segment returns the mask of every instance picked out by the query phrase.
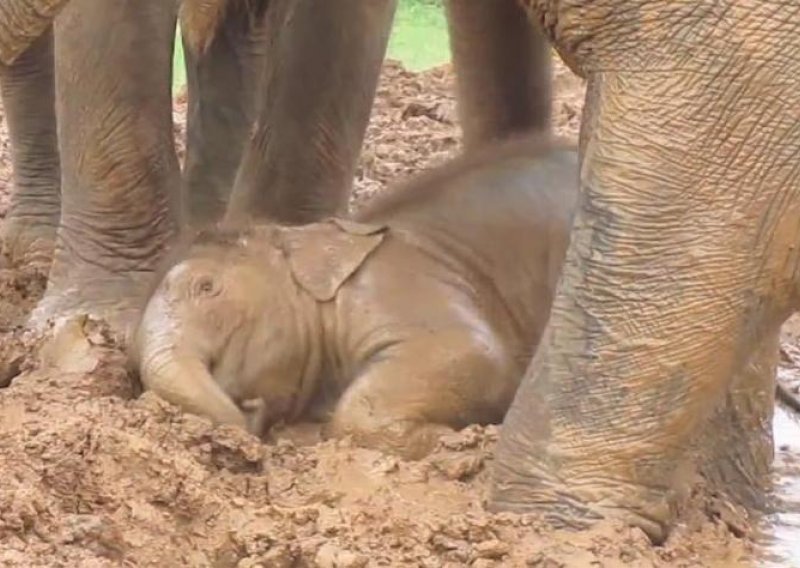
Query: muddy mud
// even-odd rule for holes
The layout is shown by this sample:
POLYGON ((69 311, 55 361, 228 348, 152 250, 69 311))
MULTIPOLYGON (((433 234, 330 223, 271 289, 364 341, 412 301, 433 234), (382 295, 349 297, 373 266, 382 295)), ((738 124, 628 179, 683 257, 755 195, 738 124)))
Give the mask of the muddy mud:
MULTIPOLYGON (((12 269, 0 263, 0 392, 0 567, 78 566, 321 567, 417 566, 422 567, 605 567, 800 566, 800 427, 794 414, 780 408, 776 416, 775 512, 760 520, 707 491, 699 484, 674 533, 663 547, 652 547, 642 532, 610 521, 584 533, 556 531, 534 516, 487 513, 484 508, 499 427, 472 427, 442 439, 436 452, 420 462, 408 462, 353 446, 347 441, 321 441, 318 426, 303 424, 280 428, 264 443, 233 427, 212 427, 207 420, 182 413, 151 394, 143 394, 127 370, 123 351, 101 323, 86 319, 69 320, 41 337, 23 330, 24 317, 43 290, 44 277, 24 268, 12 269)), ((459 149, 451 73, 447 67, 415 74, 390 61, 385 67, 356 182, 354 208, 394 180, 447 158, 459 149)), ((560 134, 577 139, 584 85, 559 64, 555 70, 554 126, 560 134)), ((791 321, 784 336, 783 379, 800 382, 800 324, 791 321)), ((10 190, 8 144, 4 130, 0 135, 0 213, 4 214, 10 190)), ((179 95, 175 104, 176 136, 182 146, 185 103, 179 95)))

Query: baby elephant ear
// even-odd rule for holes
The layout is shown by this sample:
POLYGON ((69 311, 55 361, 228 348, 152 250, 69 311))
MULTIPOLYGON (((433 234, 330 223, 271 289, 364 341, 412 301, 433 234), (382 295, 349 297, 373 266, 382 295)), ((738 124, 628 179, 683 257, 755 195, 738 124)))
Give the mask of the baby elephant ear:
POLYGON ((287 257, 293 276, 300 286, 307 291, 318 301, 328 301, 334 298, 340 287, 359 268, 369 255, 382 241, 387 227, 379 225, 368 225, 337 219, 332 219, 321 222, 302 226, 284 228, 281 232, 282 247, 287 257))

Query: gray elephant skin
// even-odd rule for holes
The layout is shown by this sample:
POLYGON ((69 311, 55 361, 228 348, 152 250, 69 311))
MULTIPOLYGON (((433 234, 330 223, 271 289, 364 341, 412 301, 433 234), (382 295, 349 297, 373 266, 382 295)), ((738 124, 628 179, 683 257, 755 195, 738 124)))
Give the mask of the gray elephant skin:
POLYGON ((576 193, 577 152, 565 144, 534 137, 455 160, 381 196, 352 220, 334 218, 302 226, 256 225, 245 230, 213 232, 200 236, 168 271, 150 299, 136 334, 134 352, 144 385, 173 403, 222 423, 247 424, 239 407, 245 399, 260 398, 267 410, 267 422, 295 419, 334 403, 329 429, 332 436, 350 435, 359 443, 417 458, 430 450, 443 430, 502 420, 546 323, 567 240, 576 193))

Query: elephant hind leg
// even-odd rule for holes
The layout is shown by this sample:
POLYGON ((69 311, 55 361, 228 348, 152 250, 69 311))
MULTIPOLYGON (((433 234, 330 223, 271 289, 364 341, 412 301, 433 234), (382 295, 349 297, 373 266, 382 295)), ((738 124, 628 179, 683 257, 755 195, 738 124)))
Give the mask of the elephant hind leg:
POLYGON ((457 84, 459 116, 463 131, 465 148, 469 149, 522 132, 549 130, 551 114, 551 59, 549 42, 529 19, 526 12, 517 0, 448 0, 445 4, 449 23, 451 49, 457 84))
POLYGON ((55 108, 52 30, 48 30, 40 37, 8 67, 0 66, 0 89, 11 142, 14 188, 8 213, 2 228, 3 251, 14 264, 34 265, 44 269, 50 264, 60 212, 60 172, 55 108))

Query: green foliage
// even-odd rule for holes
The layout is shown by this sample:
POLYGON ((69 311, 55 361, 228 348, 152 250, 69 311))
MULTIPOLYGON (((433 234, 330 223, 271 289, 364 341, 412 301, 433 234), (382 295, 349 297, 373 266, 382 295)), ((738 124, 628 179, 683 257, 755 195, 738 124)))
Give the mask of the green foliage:
MULTIPOLYGON (((402 61, 405 66, 413 70, 421 70, 448 62, 450 55, 446 20, 441 0, 399 0, 392 33, 389 43, 387 56, 402 61)), ((177 89, 187 82, 183 60, 183 49, 179 34, 177 34, 174 55, 173 88, 177 89)))
POLYGON ((173 59, 173 92, 184 85, 186 82, 186 74, 184 62, 183 47, 179 30, 176 35, 173 59))
POLYGON ((449 60, 450 54, 446 20, 441 0, 400 0, 395 17, 394 25, 388 48, 388 57, 402 61, 405 66, 413 70, 421 70, 442 64, 449 60))

